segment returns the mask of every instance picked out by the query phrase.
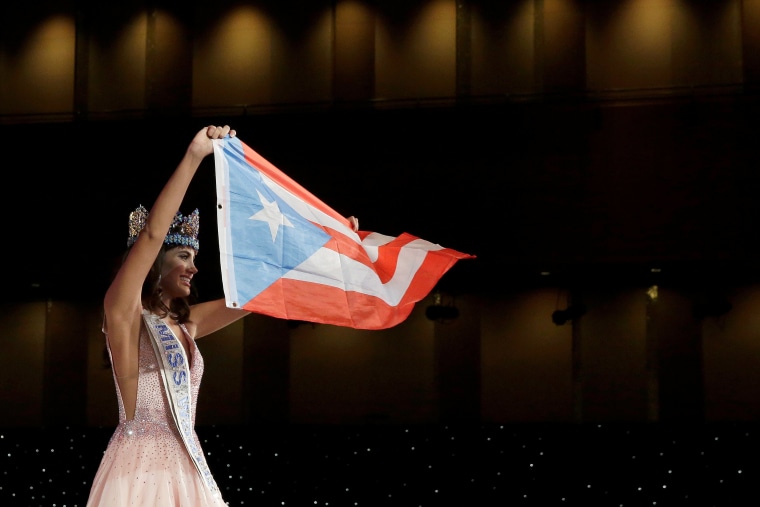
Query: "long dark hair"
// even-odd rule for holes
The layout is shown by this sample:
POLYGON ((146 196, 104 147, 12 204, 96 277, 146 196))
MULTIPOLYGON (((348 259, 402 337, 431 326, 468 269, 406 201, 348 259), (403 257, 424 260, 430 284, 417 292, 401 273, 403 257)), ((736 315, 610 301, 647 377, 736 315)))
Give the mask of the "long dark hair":
POLYGON ((162 269, 165 256, 167 252, 180 247, 180 245, 170 245, 164 244, 161 249, 149 271, 142 285, 141 298, 144 306, 149 310, 159 315, 163 318, 169 316, 177 322, 181 324, 187 322, 190 316, 190 304, 196 299, 195 286, 191 284, 191 293, 189 298, 173 298, 168 308, 161 299, 160 276, 162 269))
MULTIPOLYGON (((141 291, 141 299, 144 307, 149 310, 164 318, 170 316, 179 323, 186 323, 189 319, 190 309, 190 305, 197 301, 197 292, 194 283, 191 281, 191 292, 189 298, 177 298, 173 299, 168 308, 161 300, 160 277, 166 253, 172 250, 180 247, 180 245, 174 244, 163 244, 159 253, 153 263, 143 283, 141 291)), ((131 249, 131 245, 125 252, 120 260, 122 265, 131 249)), ((114 277, 118 270, 118 266, 114 270, 114 277)))
MULTIPOLYGON (((161 249, 149 271, 143 283, 141 293, 141 299, 145 308, 159 315, 163 318, 168 316, 174 319, 181 324, 185 323, 189 320, 190 314, 190 304, 197 300, 197 294, 195 286, 191 281, 191 293, 189 297, 185 298, 173 298, 168 308, 161 299, 160 275, 166 253, 180 246, 163 244, 161 249)), ((104 367, 111 368, 111 364, 110 355, 106 346, 103 347, 103 355, 104 367)), ((130 249, 127 249, 122 258, 122 264, 125 259, 130 249)))

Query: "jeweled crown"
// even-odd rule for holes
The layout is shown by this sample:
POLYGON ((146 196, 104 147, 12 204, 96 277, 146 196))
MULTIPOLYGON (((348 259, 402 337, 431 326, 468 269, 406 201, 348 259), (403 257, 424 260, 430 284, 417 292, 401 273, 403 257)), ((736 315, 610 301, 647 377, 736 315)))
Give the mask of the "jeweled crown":
MULTIPOLYGON (((181 245, 191 247, 197 251, 199 248, 198 236, 199 228, 199 210, 195 209, 191 214, 184 216, 178 211, 172 222, 163 243, 169 245, 181 245)), ((127 243, 128 247, 132 246, 145 225, 148 217, 148 211, 144 206, 140 205, 129 215, 129 235, 127 243)))

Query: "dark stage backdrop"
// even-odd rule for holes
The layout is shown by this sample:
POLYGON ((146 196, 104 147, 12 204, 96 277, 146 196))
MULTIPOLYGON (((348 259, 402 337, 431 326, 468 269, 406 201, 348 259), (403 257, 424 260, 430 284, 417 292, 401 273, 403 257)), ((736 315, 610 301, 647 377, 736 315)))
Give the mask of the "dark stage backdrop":
MULTIPOLYGON (((360 216, 362 228, 392 235, 405 232, 478 256, 474 262, 460 263, 440 282, 458 291, 488 291, 538 280, 536 273, 547 268, 568 278, 581 277, 588 283, 624 283, 656 266, 683 280, 719 276, 723 282, 735 275, 744 282, 757 276, 758 171, 760 130, 756 97, 746 94, 696 102, 685 100, 621 104, 566 102, 407 108, 389 111, 340 109, 226 117, 154 118, 0 126, 0 146, 6 157, 2 197, 6 210, 4 250, 10 284, 5 297, 31 290, 50 296, 100 297, 125 247, 127 214, 139 204, 150 205, 196 130, 209 123, 230 123, 249 145, 342 214, 360 216)), ((213 158, 208 158, 193 183, 182 208, 202 210, 200 268, 208 273, 218 269, 213 158)), ((201 296, 220 295, 218 276, 202 276, 201 296)))

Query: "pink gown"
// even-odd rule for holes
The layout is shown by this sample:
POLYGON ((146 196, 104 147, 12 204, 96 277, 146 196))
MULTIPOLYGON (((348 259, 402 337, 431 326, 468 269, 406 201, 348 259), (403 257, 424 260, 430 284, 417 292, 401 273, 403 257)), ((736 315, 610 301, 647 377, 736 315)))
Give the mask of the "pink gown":
MULTIPOLYGON (((139 370, 137 400, 134 419, 127 420, 119 387, 115 377, 119 414, 119 422, 109 442, 92 484, 87 507, 228 507, 219 493, 213 493, 205 484, 191 458, 173 421, 159 371, 159 365, 147 332, 143 324, 139 341, 139 370)), ((190 361, 191 415, 194 427, 198 392, 204 368, 202 357, 194 341, 182 326, 191 349, 187 355, 190 361)), ((196 445, 200 446, 197 435, 193 432, 196 445)))

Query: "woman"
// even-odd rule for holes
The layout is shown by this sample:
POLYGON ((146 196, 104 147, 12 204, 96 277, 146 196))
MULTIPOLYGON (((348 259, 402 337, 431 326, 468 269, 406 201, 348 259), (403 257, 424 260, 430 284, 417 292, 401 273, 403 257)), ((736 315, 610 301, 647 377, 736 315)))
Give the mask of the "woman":
POLYGON ((194 340, 212 333, 247 315, 245 311, 227 308, 224 299, 189 306, 192 279, 198 271, 194 262, 197 254, 198 212, 184 217, 178 210, 193 177, 204 158, 213 153, 213 141, 237 134, 228 126, 208 126, 198 132, 189 145, 184 156, 163 188, 150 211, 140 207, 130 215, 129 251, 106 293, 104 300, 104 331, 113 369, 119 410, 119 424, 111 438, 93 482, 87 506, 151 506, 186 506, 201 507, 226 506, 207 465, 194 428, 196 401, 204 364, 194 340))

